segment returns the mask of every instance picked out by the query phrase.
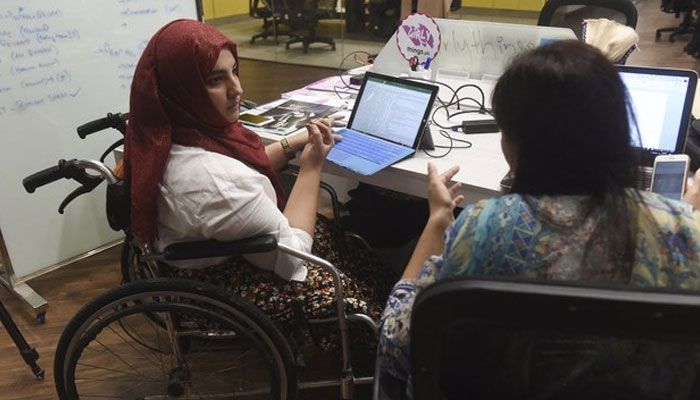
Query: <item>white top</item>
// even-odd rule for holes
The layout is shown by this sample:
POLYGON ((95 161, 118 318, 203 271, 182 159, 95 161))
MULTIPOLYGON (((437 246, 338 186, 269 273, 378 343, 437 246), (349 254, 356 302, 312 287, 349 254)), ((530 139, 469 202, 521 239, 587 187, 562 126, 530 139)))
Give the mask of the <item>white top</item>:
MULTIPOLYGON (((290 227, 287 219, 277 207, 275 191, 268 178, 239 160, 195 147, 189 147, 173 144, 162 180, 159 185, 158 212, 158 240, 155 248, 160 251, 169 244, 175 242, 212 239, 227 241, 247 238, 270 233, 281 243, 304 252, 310 252, 313 241, 311 235, 300 229, 290 227)), ((246 259, 261 269, 272 271, 284 279, 302 281, 306 278, 307 270, 301 259, 276 251, 245 255, 246 259)), ((179 267, 199 268, 222 262, 222 259, 200 259, 173 263, 179 267)))

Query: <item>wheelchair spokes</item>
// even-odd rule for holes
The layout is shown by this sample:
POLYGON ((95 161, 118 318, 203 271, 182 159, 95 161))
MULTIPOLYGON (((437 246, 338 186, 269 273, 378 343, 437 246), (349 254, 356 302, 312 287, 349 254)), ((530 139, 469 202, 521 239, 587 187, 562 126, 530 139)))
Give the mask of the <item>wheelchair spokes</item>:
MULTIPOLYGON (((115 304, 104 305, 78 323, 71 323, 72 330, 60 340, 58 356, 63 356, 62 371, 57 371, 57 387, 59 375, 63 377, 59 393, 64 398, 110 398, 143 399, 147 398, 208 399, 242 397, 257 399, 288 399, 295 387, 288 382, 292 367, 291 354, 284 355, 279 353, 274 332, 267 332, 237 309, 212 299, 175 291, 142 292, 135 296, 124 296, 115 304), (164 328, 159 321, 168 321, 164 328)), ((139 282, 142 286, 148 287, 151 282, 139 282)))

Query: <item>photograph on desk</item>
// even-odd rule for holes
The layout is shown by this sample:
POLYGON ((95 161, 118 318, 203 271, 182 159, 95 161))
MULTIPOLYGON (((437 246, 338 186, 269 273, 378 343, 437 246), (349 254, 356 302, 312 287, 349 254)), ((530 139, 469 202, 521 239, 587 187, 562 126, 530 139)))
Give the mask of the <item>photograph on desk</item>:
POLYGON ((310 121, 317 118, 323 118, 335 113, 340 109, 330 105, 307 102, 294 99, 290 99, 267 104, 269 108, 261 107, 266 110, 262 112, 258 109, 248 113, 241 114, 241 120, 244 124, 253 126, 257 129, 281 135, 287 135, 303 128, 310 121))

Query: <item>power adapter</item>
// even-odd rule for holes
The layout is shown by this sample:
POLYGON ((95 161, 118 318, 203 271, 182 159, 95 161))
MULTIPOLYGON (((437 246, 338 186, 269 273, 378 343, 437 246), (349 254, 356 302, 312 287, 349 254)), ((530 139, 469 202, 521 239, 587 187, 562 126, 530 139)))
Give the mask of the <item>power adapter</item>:
POLYGON ((359 74, 350 76, 350 84, 359 86, 360 85, 362 84, 364 77, 365 74, 363 73, 359 74))
POLYGON ((494 119, 487 119, 485 120, 468 120, 462 122, 461 126, 457 126, 453 127, 453 130, 461 129, 463 133, 468 134, 492 133, 496 133, 500 131, 498 125, 494 119))

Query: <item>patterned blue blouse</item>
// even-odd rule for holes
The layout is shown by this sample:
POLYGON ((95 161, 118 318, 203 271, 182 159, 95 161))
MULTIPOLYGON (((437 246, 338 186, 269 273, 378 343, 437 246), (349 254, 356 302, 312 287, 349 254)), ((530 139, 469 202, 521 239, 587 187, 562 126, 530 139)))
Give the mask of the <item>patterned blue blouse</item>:
MULTIPOLYGON (((410 379, 409 329, 411 308, 418 293, 430 284, 447 278, 463 276, 520 276, 533 279, 581 280, 583 267, 606 265, 607 256, 605 242, 593 239, 584 259, 584 250, 589 237, 596 234, 596 226, 607 223, 599 212, 583 213, 585 196, 525 196, 510 194, 486 200, 467 206, 445 233, 445 250, 443 256, 432 256, 424 265, 416 280, 403 280, 396 283, 386 305, 382 320, 378 355, 383 371, 404 382, 410 379)), ((693 212, 688 204, 667 199, 656 194, 644 192, 638 197, 639 211, 637 221, 637 241, 630 285, 653 287, 671 287, 696 290, 700 289, 700 212, 693 212)))

